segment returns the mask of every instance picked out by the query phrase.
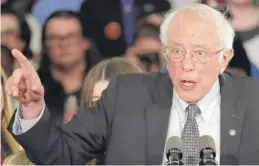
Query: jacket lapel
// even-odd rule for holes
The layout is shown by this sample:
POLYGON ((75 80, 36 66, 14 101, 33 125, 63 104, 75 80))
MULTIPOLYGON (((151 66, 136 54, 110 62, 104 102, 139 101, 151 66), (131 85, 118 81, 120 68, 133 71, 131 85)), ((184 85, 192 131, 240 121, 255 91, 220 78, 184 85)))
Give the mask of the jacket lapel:
POLYGON ((147 150, 146 148, 147 156, 147 165, 161 165, 162 163, 165 142, 166 140, 168 125, 170 114, 171 107, 172 103, 172 97, 173 87, 170 79, 167 73, 166 76, 161 76, 160 72, 156 78, 156 88, 151 95, 151 98, 150 105, 147 106, 144 111, 146 119, 147 143, 147 150))
POLYGON ((221 147, 220 151, 221 153, 221 157, 220 164, 222 164, 233 165, 238 164, 237 159, 237 155, 239 148, 239 144, 241 140, 243 121, 244 121, 246 106, 245 108, 245 103, 241 102, 243 101, 241 94, 244 85, 244 81, 240 80, 240 81, 233 76, 229 78, 229 76, 225 74, 220 77, 221 87, 221 147))

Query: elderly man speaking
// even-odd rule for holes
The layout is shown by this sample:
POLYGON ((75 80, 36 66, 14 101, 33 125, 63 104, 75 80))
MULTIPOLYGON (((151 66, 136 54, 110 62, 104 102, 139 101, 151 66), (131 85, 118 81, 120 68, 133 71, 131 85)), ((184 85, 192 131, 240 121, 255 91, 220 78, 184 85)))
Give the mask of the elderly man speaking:
POLYGON ((29 62, 18 50, 13 50, 12 54, 20 63, 20 68, 15 70, 13 74, 6 83, 6 92, 20 100, 20 106, 11 120, 9 130, 15 138, 24 148, 30 160, 36 164, 84 164, 91 159, 105 153, 105 164, 149 165, 153 164, 160 165, 166 163, 166 143, 168 139, 178 137, 181 141, 170 142, 182 151, 182 162, 187 165, 197 165, 200 161, 199 139, 205 135, 215 144, 211 148, 215 152, 217 164, 259 164, 259 81, 246 77, 238 77, 224 72, 234 53, 232 47, 234 32, 231 26, 221 13, 207 6, 199 4, 194 4, 168 13, 161 27, 161 40, 163 44, 163 50, 167 63, 168 73, 138 74, 131 74, 121 75, 111 80, 110 84, 94 107, 89 109, 83 110, 66 125, 59 127, 52 123, 47 106, 44 102, 44 90, 38 76, 29 62), (182 148, 176 142, 184 144, 182 148))

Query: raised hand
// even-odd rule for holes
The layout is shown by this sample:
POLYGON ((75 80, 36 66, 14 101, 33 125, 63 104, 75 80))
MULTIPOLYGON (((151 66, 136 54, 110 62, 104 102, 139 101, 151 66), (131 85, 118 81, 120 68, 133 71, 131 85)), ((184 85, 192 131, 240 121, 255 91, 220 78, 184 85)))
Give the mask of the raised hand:
POLYGON ((37 73, 31 64, 27 59, 21 52, 16 49, 14 49, 13 51, 12 49, 12 54, 16 60, 17 60, 20 65, 20 68, 16 69, 13 73, 7 80, 5 86, 6 92, 16 98, 20 103, 22 111, 23 119, 33 119, 39 116, 39 115, 43 109, 45 103, 44 100, 44 89, 39 78, 37 73))

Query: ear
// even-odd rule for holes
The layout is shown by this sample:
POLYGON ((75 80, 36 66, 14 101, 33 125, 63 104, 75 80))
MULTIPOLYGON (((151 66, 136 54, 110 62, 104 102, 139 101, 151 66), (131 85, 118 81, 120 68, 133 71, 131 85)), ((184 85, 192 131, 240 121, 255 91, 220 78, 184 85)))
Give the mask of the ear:
POLYGON ((165 44, 161 42, 161 50, 162 48, 161 52, 164 53, 166 46, 165 44))
POLYGON ((219 60, 220 68, 219 74, 223 74, 228 65, 234 54, 234 50, 232 49, 230 49, 224 52, 223 53, 222 58, 221 56, 219 60))
POLYGON ((163 60, 165 64, 167 64, 166 53, 166 45, 163 43, 161 43, 161 52, 163 56, 163 60))

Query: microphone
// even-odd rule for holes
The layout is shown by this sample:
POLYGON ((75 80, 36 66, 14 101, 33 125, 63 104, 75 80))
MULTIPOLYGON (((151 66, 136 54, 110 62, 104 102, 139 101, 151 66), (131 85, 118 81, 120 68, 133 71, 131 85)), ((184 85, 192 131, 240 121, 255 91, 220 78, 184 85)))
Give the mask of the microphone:
POLYGON ((166 156, 168 160, 165 164, 166 165, 183 165, 183 164, 182 160, 181 162, 182 156, 183 143, 180 137, 174 136, 172 137, 171 137, 167 140, 166 147, 166 156))
POLYGON ((200 159, 199 165, 218 165, 218 163, 215 159, 216 155, 215 143, 212 137, 207 135, 200 137, 198 144, 200 155, 200 159))

